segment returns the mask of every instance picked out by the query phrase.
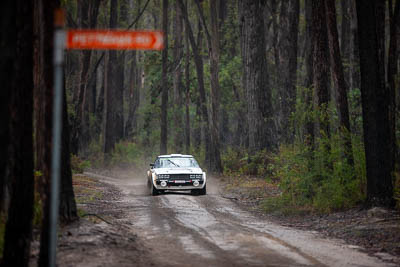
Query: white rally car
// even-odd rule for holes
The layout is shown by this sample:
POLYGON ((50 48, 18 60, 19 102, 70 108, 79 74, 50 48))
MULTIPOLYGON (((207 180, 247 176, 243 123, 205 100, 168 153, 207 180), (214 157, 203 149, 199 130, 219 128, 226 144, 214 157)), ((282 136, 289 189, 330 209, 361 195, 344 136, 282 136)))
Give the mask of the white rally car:
POLYGON ((151 168, 147 173, 148 183, 149 188, 152 195, 157 195, 166 191, 176 191, 191 190, 191 194, 206 195, 206 173, 202 171, 202 170, 192 155, 172 154, 170 155, 161 155, 157 157, 154 163, 150 164, 151 168))

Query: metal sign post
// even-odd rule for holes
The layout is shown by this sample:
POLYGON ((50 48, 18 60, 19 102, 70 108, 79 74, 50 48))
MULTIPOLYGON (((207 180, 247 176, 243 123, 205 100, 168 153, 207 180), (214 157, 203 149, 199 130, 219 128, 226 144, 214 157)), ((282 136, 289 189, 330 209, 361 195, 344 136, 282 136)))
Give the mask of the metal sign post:
POLYGON ((63 86, 63 67, 65 43, 66 36, 63 28, 64 26, 64 12, 61 10, 57 10, 55 14, 55 25, 56 29, 54 35, 54 51, 53 55, 54 77, 53 113, 52 124, 53 122, 52 139, 53 144, 52 145, 51 190, 50 220, 49 265, 53 267, 56 266, 56 255, 57 239, 58 219, 60 180, 60 169, 61 147, 62 120, 63 86))
POLYGON ((60 183, 60 168, 62 128, 63 87, 63 75, 64 49, 102 49, 125 50, 129 49, 152 50, 160 50, 164 48, 164 33, 159 31, 135 31, 103 30, 71 30, 66 32, 64 29, 65 17, 65 12, 61 9, 57 9, 55 13, 54 54, 53 52, 54 80, 53 113, 52 124, 53 122, 52 136, 52 151, 51 174, 51 193, 50 216, 49 259, 49 265, 52 267, 56 266, 57 233, 58 227, 59 199, 60 183))

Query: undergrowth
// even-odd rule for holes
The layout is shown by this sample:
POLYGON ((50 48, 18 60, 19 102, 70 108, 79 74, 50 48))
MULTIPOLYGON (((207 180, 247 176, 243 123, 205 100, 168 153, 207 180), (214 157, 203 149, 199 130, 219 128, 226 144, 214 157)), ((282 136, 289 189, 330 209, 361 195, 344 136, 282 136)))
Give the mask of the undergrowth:
POLYGON ((73 154, 71 154, 71 169, 73 174, 82 173, 83 173, 85 169, 91 167, 91 161, 87 160, 84 160, 77 156, 73 154))
POLYGON ((353 145, 354 167, 349 165, 343 156, 342 144, 339 134, 328 138, 320 138, 314 150, 300 141, 290 145, 282 145, 276 153, 269 153, 264 150, 251 156, 240 150, 228 150, 222 157, 225 175, 255 175, 277 183, 281 192, 281 196, 265 198, 261 205, 266 212, 273 212, 282 214, 316 212, 324 213, 351 208, 364 200, 366 180, 364 151, 362 141, 356 138, 352 140, 353 145))
POLYGON ((111 164, 114 165, 127 165, 135 167, 137 167, 142 164, 142 156, 143 154, 141 148, 136 144, 131 142, 123 141, 124 142, 117 143, 114 148, 114 150, 111 156, 111 164))

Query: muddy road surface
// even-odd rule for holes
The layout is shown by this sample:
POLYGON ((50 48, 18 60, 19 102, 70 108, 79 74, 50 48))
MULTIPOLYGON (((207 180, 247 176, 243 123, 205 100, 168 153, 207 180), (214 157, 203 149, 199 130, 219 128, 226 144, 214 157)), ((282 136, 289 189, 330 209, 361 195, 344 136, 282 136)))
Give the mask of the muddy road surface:
MULTIPOLYGON (((108 175, 89 173, 84 174, 102 182, 115 186, 121 190, 122 197, 117 206, 124 216, 118 216, 118 223, 129 225, 130 229, 138 235, 152 259, 157 266, 391 266, 376 258, 369 256, 356 247, 347 245, 342 240, 328 240, 321 237, 315 232, 303 231, 277 225, 240 208, 231 200, 224 197, 217 180, 212 178, 208 178, 207 195, 203 196, 193 196, 186 192, 178 193, 167 193, 157 196, 150 196, 144 173, 131 171, 126 173, 120 171, 108 175)), ((133 261, 132 266, 136 265, 133 261)))

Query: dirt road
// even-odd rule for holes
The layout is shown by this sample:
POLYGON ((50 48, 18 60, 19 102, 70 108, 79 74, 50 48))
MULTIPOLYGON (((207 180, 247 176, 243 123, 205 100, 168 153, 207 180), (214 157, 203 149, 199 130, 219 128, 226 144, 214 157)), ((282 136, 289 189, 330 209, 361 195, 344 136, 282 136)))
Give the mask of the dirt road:
POLYGON ((106 183, 115 186, 121 190, 121 199, 117 204, 119 210, 123 212, 123 216, 119 215, 116 219, 121 225, 129 225, 130 229, 135 232, 142 241, 149 252, 156 265, 165 266, 390 266, 376 258, 371 257, 361 252, 355 247, 350 246, 339 240, 329 240, 319 237, 316 232, 302 231, 280 226, 260 218, 242 209, 221 194, 217 181, 212 178, 208 180, 208 194, 204 196, 193 196, 187 193, 168 193, 158 196, 150 196, 146 185, 146 181, 143 174, 132 172, 120 172, 109 177, 90 173, 85 174, 106 183))

